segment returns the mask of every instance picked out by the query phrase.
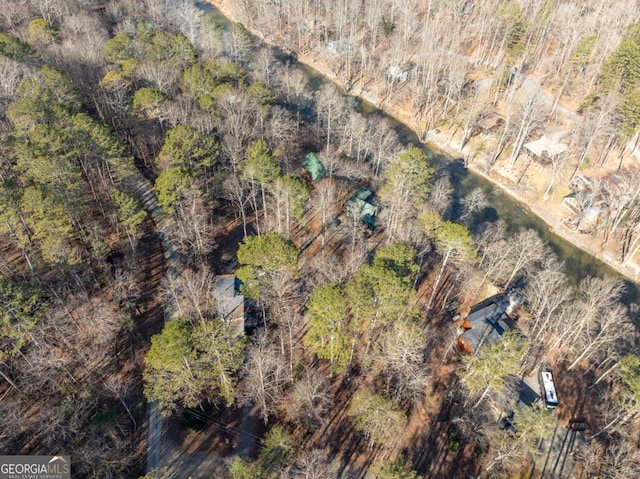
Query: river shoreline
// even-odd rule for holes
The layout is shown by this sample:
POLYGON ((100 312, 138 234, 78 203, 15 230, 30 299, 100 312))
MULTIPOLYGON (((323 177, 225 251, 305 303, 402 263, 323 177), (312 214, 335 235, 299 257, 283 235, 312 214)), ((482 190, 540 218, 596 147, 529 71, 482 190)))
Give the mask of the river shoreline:
MULTIPOLYGON (((543 221, 550 231, 591 256, 607 265, 629 281, 640 284, 640 267, 634 263, 622 264, 615 260, 611 252, 598 249, 581 238, 582 234, 570 230, 560 223, 560 218, 541 207, 535 202, 530 202, 517 191, 484 172, 479 166, 488 155, 479 151, 470 150, 466 147, 462 151, 453 144, 451 140, 446 138, 440 139, 431 132, 426 132, 424 144, 433 149, 438 150, 452 158, 473 158, 473 161, 465 161, 465 166, 474 174, 483 178, 506 194, 528 212, 543 221)), ((419 138, 423 138, 423 133, 412 120, 411 112, 396 106, 385 104, 383 100, 370 93, 362 93, 352 90, 346 93, 362 100, 383 111, 414 132, 419 138)), ((236 4, 227 0, 207 0, 210 4, 231 21, 241 23, 247 30, 267 44, 271 46, 289 50, 271 39, 260 31, 242 22, 241 16, 236 4)), ((325 78, 344 90, 344 85, 323 62, 314 59, 304 54, 293 52, 299 62, 317 71, 325 78)))

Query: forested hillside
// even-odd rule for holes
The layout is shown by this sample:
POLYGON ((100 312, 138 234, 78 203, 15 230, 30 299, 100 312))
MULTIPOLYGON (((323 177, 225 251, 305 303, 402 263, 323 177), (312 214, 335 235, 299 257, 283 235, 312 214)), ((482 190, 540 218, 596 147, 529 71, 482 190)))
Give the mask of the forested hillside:
POLYGON ((465 158, 466 163, 525 201, 561 234, 634 277, 638 278, 637 255, 640 248, 637 204, 638 163, 640 159, 638 104, 640 43, 637 1, 481 1, 269 2, 246 0, 239 2, 217 2, 270 42, 292 51, 337 79, 346 90, 367 99, 409 124, 421 137, 465 158), (576 177, 586 176, 589 181, 585 186, 576 177))
MULTIPOLYGON (((622 300, 625 283, 610 277, 573 280, 534 230, 513 228, 490 216, 484 191, 454 191, 449 165, 438 167, 431 151, 403 142, 390 120, 378 113, 365 114, 332 83, 311 82, 292 56, 259 43, 247 30, 187 1, 0 1, 0 454, 71 454, 73 478, 184 478, 484 477, 637 477, 640 467, 635 425, 640 403, 636 324, 622 300), (500 333, 469 352, 459 340, 475 313, 488 306, 501 310, 500 333), (524 396, 520 380, 553 370, 560 404, 552 411, 524 396)), ((444 117, 466 131, 478 118, 470 106, 481 96, 472 77, 493 61, 507 82, 492 97, 505 106, 516 99, 508 74, 531 75, 561 46, 553 32, 560 5, 550 1, 539 9, 509 1, 490 14, 490 4, 432 1, 429 16, 419 13, 424 4, 378 5, 375 13, 359 4, 287 2, 245 5, 253 20, 296 49, 336 52, 334 70, 354 88, 363 88, 379 76, 389 102, 420 101, 420 120, 428 130, 444 117), (428 69, 439 78, 452 55, 479 60, 459 62, 458 91, 448 81, 424 96, 410 93, 428 69), (443 44, 418 57, 416 46, 431 36, 443 44), (381 65, 384 57, 398 67, 399 81, 381 65), (454 14, 469 28, 452 29, 454 14)), ((620 122, 638 86, 623 48, 636 48, 637 31, 603 5, 582 15, 620 35, 612 41, 589 40, 580 86, 566 70, 582 37, 601 34, 586 27, 549 69, 557 72, 563 100, 572 92, 584 103, 583 120, 615 98, 620 122)), ((636 247, 635 202, 631 202, 609 234, 624 230, 628 256, 636 247)), ((612 152, 636 130, 606 128, 581 153, 611 139, 612 152)), ((526 144, 532 131, 514 111, 515 136, 505 127, 500 141, 526 144)))

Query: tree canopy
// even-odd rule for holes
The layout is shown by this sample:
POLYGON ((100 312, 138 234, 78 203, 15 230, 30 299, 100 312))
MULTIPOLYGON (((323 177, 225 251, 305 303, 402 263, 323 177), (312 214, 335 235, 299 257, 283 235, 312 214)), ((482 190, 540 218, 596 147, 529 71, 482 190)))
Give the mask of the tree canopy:
POLYGON ((625 94, 630 92, 640 85, 640 29, 637 24, 632 24, 627 29, 627 36, 607 58, 604 63, 601 70, 602 78, 602 82, 605 89, 619 88, 625 94))
POLYGON ((163 171, 157 178, 155 182, 155 188, 158 204, 168 212, 173 213, 175 206, 179 204, 181 200, 181 195, 186 188, 190 180, 190 175, 187 169, 183 167, 175 167, 163 171))
POLYGON ((507 377, 518 373, 527 350, 527 339, 517 331, 508 331, 502 335, 499 341, 494 344, 481 346, 474 356, 464 356, 463 361, 463 369, 458 373, 471 395, 480 395, 477 405, 481 402, 489 391, 502 392, 506 384, 507 377))
POLYGON ((336 283, 332 283, 316 287, 312 292, 307 307, 307 330, 304 340, 304 344, 312 349, 319 358, 328 359, 334 371, 339 372, 344 372, 348 366, 351 354, 351 343, 347 330, 347 310, 344 294, 336 283))
POLYGON ((161 333, 151 338, 151 347, 145 359, 145 395, 149 401, 156 401, 159 408, 164 415, 170 415, 179 403, 187 407, 199 404, 189 368, 195 356, 190 325, 184 320, 177 318, 166 323, 161 333))
POLYGON ((378 468, 373 471, 377 479, 422 479, 422 476, 418 476, 415 470, 413 470, 411 462, 407 461, 404 456, 400 455, 394 460, 387 460, 378 468))
POLYGON ((276 179, 280 173, 280 168, 275 160, 276 154, 272 152, 268 144, 265 140, 257 140, 248 145, 246 161, 243 171, 243 176, 247 179, 254 181, 263 187, 276 179))
POLYGON ((0 55, 4 56, 11 59, 20 61, 31 53, 31 49, 29 45, 23 42, 19 38, 7 33, 0 33, 0 55))
POLYGON ((298 255, 298 251, 294 244, 276 232, 272 232, 267 234, 259 236, 251 236, 247 237, 240 243, 237 256, 241 265, 249 265, 263 271, 276 270, 281 268, 292 267, 296 266, 298 255))
POLYGON ((433 173, 433 168, 429 165, 426 153, 420 148, 414 147, 397 156, 387 167, 383 174, 385 182, 383 187, 380 191, 380 197, 385 198, 398 197, 410 202, 419 207, 425 201, 430 188, 430 180, 433 173))
POLYGON ((44 296, 40 289, 25 281, 15 280, 0 276, 0 345, 0 361, 4 359, 4 353, 14 355, 30 341, 32 329, 39 323, 47 306, 44 296))
POLYGON ((146 396, 149 401, 156 401, 161 413, 166 416, 171 415, 178 406, 187 407, 196 407, 206 400, 213 401, 218 394, 229 404, 233 404, 236 380, 235 373, 243 363, 245 339, 226 328, 223 322, 217 319, 199 321, 194 325, 181 318, 176 318, 167 322, 161 333, 151 338, 151 347, 145 359, 144 379, 146 396))
POLYGON ((274 272, 284 268, 292 268, 296 266, 299 252, 293 243, 275 231, 261 236, 247 236, 239 246, 237 256, 238 260, 241 265, 236 274, 243 284, 241 289, 245 295, 253 299, 259 298, 265 273, 274 272))
POLYGON ((633 354, 626 356, 620 360, 619 366, 620 370, 620 376, 622 387, 619 400, 621 405, 630 415, 634 416, 640 412, 640 356, 633 354))
POLYGON ((416 299, 416 295, 412 284, 412 277, 417 271, 417 266, 414 262, 415 251, 411 246, 400 244, 392 244, 380 248, 376 252, 370 265, 363 265, 347 283, 345 288, 354 322, 354 328, 365 326, 369 333, 378 324, 384 324, 397 320, 403 316, 410 317, 416 314, 416 310, 412 309, 416 299))
POLYGON ((380 394, 374 393, 366 389, 362 389, 354 394, 349 410, 347 414, 356 429, 364 434, 369 440, 371 446, 376 443, 379 444, 388 444, 398 437, 407 422, 407 418, 396 403, 380 394))
POLYGON ((465 226, 460 224, 444 220, 434 211, 426 211, 420 215, 419 220, 422 229, 426 236, 432 240, 438 252, 443 258, 444 263, 452 263, 458 266, 465 264, 477 262, 478 258, 471 234, 465 226))
POLYGON ((219 155, 219 145, 213 137, 204 134, 195 128, 190 126, 178 125, 167 132, 164 143, 157 157, 157 162, 162 170, 175 167, 181 167, 186 169, 191 172, 214 165, 219 155))

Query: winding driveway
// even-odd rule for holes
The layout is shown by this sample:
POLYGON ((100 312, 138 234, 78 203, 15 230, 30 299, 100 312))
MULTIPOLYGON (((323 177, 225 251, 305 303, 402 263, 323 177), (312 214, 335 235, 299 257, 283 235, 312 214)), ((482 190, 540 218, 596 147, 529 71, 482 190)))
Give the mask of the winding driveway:
MULTIPOLYGON (((153 220, 160 235, 167 267, 165 274, 170 273, 176 274, 179 270, 178 256, 174 246, 169 240, 167 235, 169 218, 167 214, 159 207, 152 183, 140 174, 133 182, 133 190, 138 200, 142 202, 153 220)), ((147 460, 146 471, 148 473, 158 469, 163 449, 165 426, 163 419, 154 402, 148 404, 147 460)), ((169 318, 165 309, 164 318, 165 323, 169 318)))

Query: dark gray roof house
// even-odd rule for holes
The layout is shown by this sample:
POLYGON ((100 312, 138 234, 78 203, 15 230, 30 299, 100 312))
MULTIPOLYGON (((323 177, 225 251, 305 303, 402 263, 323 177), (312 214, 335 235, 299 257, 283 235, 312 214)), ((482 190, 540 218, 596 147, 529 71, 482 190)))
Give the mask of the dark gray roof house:
POLYGON ((218 306, 218 315, 228 328, 236 330, 239 335, 244 333, 244 296, 236 293, 236 279, 234 275, 228 274, 215 276, 215 289, 218 306))
POLYGON ((474 355, 482 345, 489 345, 494 344, 500 341, 500 337, 506 332, 516 328, 515 322, 511 319, 507 313, 511 303, 508 298, 497 298, 487 303, 480 303, 476 309, 472 308, 470 313, 463 322, 461 328, 463 332, 458 338, 457 349, 463 353, 474 355))

